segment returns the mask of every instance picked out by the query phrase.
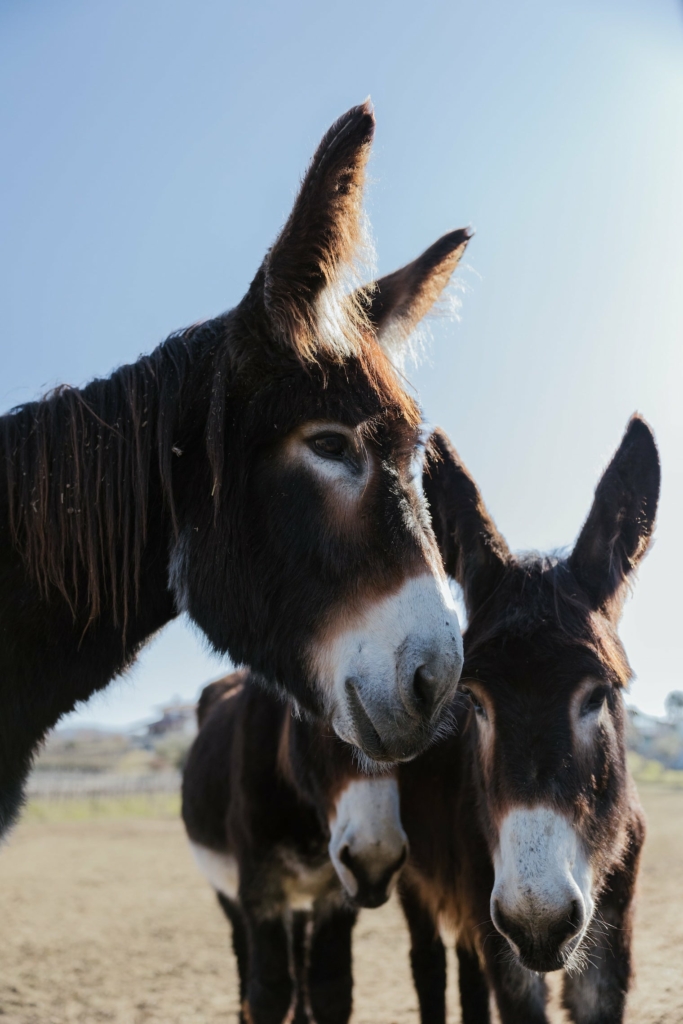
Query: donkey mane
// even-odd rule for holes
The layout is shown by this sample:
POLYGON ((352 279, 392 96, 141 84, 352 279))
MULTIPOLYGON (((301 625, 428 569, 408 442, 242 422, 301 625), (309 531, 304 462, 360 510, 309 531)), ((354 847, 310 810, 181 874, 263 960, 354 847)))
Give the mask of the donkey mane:
POLYGON ((530 552, 513 558, 508 564, 496 590, 473 617, 467 632, 467 656, 472 657, 485 645, 501 636, 522 638, 536 635, 550 648, 556 647, 558 641, 571 646, 593 649, 598 660, 610 666, 619 685, 626 686, 633 674, 615 629, 603 616, 594 612, 587 597, 579 586, 569 566, 567 558, 559 554, 542 554, 530 552))
MULTIPOLYGON (((201 348, 193 343, 200 334, 202 357, 216 340, 217 324, 213 322, 175 333, 149 355, 116 370, 109 378, 97 379, 81 389, 61 385, 37 401, 17 407, 2 417, 1 435, 7 478, 10 532, 44 598, 55 587, 76 615, 76 604, 84 597, 88 610, 88 625, 99 616, 105 603, 111 602, 115 624, 125 627, 132 599, 136 599, 148 526, 150 476, 156 475, 175 527, 175 510, 171 481, 173 452, 179 453, 177 433, 184 385, 201 348)), ((211 463, 219 461, 223 433, 207 430, 205 443, 211 463)))
MULTIPOLYGON (((68 603, 75 620, 77 605, 84 600, 88 616, 85 630, 100 616, 106 603, 111 605, 114 625, 122 627, 124 640, 129 613, 137 607, 142 555, 147 538, 150 503, 150 480, 158 480, 162 501, 177 536, 176 512, 172 484, 172 463, 191 440, 203 445, 211 472, 210 497, 217 513, 221 495, 225 444, 226 402, 243 338, 231 337, 228 315, 172 333, 155 351, 80 389, 61 385, 38 400, 12 409, 1 418, 0 437, 6 467, 10 533, 44 599, 54 587, 68 603), (182 421, 192 419, 203 436, 190 438, 179 436, 182 421), (204 408, 191 417, 183 415, 197 402, 204 408)), ((351 362, 357 362, 378 394, 387 413, 397 415, 413 430, 420 422, 420 410, 406 390, 389 357, 369 329, 361 336, 351 362)), ((280 352, 280 359, 291 364, 293 370, 317 378, 324 389, 327 382, 326 366, 315 353, 299 352, 296 357, 280 352)), ((258 359, 247 377, 253 386, 260 374, 258 359)))

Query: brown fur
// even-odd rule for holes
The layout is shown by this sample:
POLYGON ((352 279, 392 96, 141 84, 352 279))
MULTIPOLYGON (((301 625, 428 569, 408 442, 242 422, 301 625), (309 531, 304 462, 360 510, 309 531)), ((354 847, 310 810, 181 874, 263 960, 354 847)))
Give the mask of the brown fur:
MULTIPOLYGON (((617 1024, 622 1020, 630 978, 633 898, 645 828, 639 801, 626 767, 625 714, 621 692, 631 673, 615 627, 629 576, 646 551, 653 532, 659 489, 659 459, 650 429, 636 416, 597 488, 594 505, 569 558, 513 557, 487 512, 475 484, 443 433, 432 437, 425 487, 446 564, 463 588, 468 612, 461 703, 455 710, 456 734, 400 770, 402 816, 412 850, 400 884, 413 942, 412 962, 424 1024, 445 1021, 445 963, 435 929, 439 919, 456 931, 463 1024, 486 1024, 490 1019, 489 996, 494 996, 502 1024, 547 1024, 545 986, 542 976, 524 968, 495 924, 490 903, 494 882, 494 859, 502 818, 513 808, 552 807, 567 818, 578 835, 592 869, 592 895, 598 905, 583 941, 586 955, 574 950, 564 982, 564 1004, 576 1024, 617 1024)), ((555 969, 564 961, 549 941, 548 949, 524 953, 548 964, 536 971, 555 969)))
MULTIPOLYGON (((318 1024, 346 1024, 351 1011, 351 933, 358 907, 347 895, 333 869, 327 849, 340 795, 361 774, 350 747, 339 740, 324 724, 295 718, 291 706, 273 699, 249 672, 237 672, 204 689, 198 707, 199 733, 189 753, 183 780, 183 817, 190 840, 218 854, 229 854, 236 859, 240 885, 236 900, 219 893, 219 902, 231 922, 238 961, 244 1018, 258 1024, 283 1024, 296 1009, 297 1020, 306 1019, 305 1005, 311 1005, 318 1024), (288 896, 301 869, 318 885, 310 910, 291 909, 288 896), (297 933, 302 927, 306 934, 297 943, 297 933)), ((359 903, 376 906, 388 898, 389 878, 375 882, 363 876, 362 864, 348 864, 358 882, 359 903)))
MULTIPOLYGON (((378 325, 365 287, 344 298, 341 286, 355 263, 362 230, 361 195, 374 118, 367 104, 348 111, 323 138, 286 225, 237 307, 172 335, 152 353, 80 389, 64 387, 2 416, 0 430, 5 469, 0 477, 0 701, 6 712, 0 724, 0 834, 16 819, 34 749, 57 720, 129 667, 147 640, 183 610, 202 631, 214 649, 254 668, 273 691, 286 692, 312 713, 334 716, 324 684, 309 673, 318 633, 351 596, 396 585, 402 558, 430 560, 434 542, 427 517, 404 498, 410 483, 404 467, 418 447, 420 412, 382 346, 382 332, 414 302, 423 310, 425 281, 433 274, 435 295, 465 240, 458 232, 445 237, 428 271, 406 270, 399 311, 387 295, 378 325), (271 457, 286 436, 313 420, 362 429, 378 467, 377 482, 362 509, 363 531, 338 527, 315 477, 279 463, 271 457)), ((397 703, 388 691, 379 700, 391 735, 397 703)), ((383 294, 381 280, 369 289, 377 299, 383 294)))

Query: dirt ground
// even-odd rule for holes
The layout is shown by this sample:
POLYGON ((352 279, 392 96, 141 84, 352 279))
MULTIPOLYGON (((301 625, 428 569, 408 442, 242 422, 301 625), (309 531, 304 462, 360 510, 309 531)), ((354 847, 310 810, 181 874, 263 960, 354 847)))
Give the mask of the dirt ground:
MULTIPOLYGON (((22 823, 0 854, 0 1015, 4 1024, 51 1024, 111 1022, 118 1024, 212 1024, 236 1019, 236 980, 227 927, 210 890, 193 865, 178 820, 131 819, 22 823)), ((683 1020, 683 792, 647 789, 643 793, 650 829, 641 881, 636 940, 637 981, 630 1002, 630 1021, 640 1024, 681 1024, 683 1020)), ((418 1020, 410 976, 406 932, 397 906, 393 902, 380 910, 363 912, 355 937, 355 1024, 407 1024, 418 1020)), ((455 967, 451 955, 449 985, 450 1022, 459 1022, 455 994, 455 967)), ((564 1019, 553 1010, 553 1021, 564 1019)))

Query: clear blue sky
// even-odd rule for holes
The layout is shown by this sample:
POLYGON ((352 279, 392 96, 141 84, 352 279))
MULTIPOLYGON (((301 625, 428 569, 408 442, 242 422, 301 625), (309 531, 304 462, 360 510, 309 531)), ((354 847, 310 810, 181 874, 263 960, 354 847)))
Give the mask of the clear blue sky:
MULTIPOLYGON (((0 6, 0 127, 4 156, 0 164, 0 302, 3 314, 1 408, 8 408, 61 381, 78 384, 150 349, 171 330, 229 307, 239 299, 291 205, 300 176, 322 132, 342 111, 371 93, 379 119, 368 202, 382 273, 410 259, 447 229, 471 223, 478 232, 468 251, 460 323, 435 323, 429 360, 411 373, 429 418, 448 430, 477 479, 496 521, 514 548, 550 548, 571 544, 587 511, 595 482, 633 410, 644 412, 656 430, 662 453, 664 485, 657 541, 624 617, 622 634, 638 677, 631 696, 645 710, 659 711, 668 690, 683 687, 681 609, 683 484, 683 6, 676 0, 526 0, 459 0, 231 3, 196 0, 5 3, 0 6)), ((223 670, 186 626, 174 623, 147 649, 134 672, 76 715, 79 722, 123 723, 142 718, 171 694, 193 697, 202 683, 223 670)))

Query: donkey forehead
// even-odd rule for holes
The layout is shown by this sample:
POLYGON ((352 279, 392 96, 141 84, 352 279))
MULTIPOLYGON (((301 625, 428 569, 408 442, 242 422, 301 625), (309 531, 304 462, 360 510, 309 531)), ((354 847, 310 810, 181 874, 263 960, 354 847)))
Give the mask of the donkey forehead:
POLYGON ((554 707, 568 705, 576 689, 588 678, 612 679, 611 667, 608 660, 601 657, 593 644, 587 640, 583 645, 558 637, 541 636, 522 638, 503 635, 473 652, 467 650, 463 676, 483 687, 490 700, 497 704, 515 704, 536 709, 543 705, 554 707))
POLYGON ((343 361, 332 361, 321 356, 318 362, 304 366, 290 358, 275 364, 258 359, 249 363, 239 372, 235 387, 247 406, 249 418, 269 422, 275 417, 280 430, 291 429, 308 419, 332 419, 354 428, 374 416, 398 430, 407 427, 415 430, 421 422, 421 413, 417 403, 401 384, 388 360, 380 358, 359 359, 351 357, 343 361))

